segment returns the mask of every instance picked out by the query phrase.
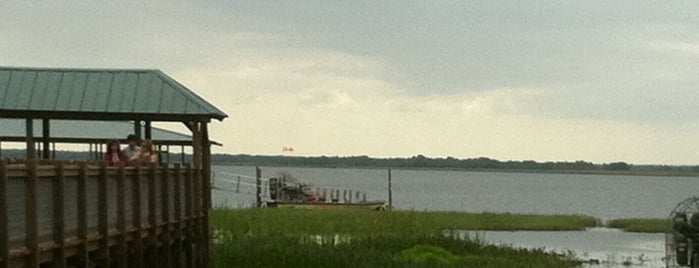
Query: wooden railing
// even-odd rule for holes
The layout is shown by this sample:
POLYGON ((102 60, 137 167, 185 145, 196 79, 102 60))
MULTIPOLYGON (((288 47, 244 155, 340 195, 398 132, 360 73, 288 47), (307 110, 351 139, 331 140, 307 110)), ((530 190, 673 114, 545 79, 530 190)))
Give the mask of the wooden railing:
POLYGON ((209 243, 208 234, 209 191, 208 176, 188 164, 109 167, 100 162, 18 161, 0 160, 0 268, 15 267, 38 267, 45 264, 55 267, 75 266, 80 267, 201 267, 208 266, 209 243))

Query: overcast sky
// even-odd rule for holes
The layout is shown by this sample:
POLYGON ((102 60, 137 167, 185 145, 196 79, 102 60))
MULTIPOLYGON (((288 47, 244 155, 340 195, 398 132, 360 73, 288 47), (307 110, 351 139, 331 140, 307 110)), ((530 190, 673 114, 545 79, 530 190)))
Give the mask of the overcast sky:
POLYGON ((407 156, 421 154, 432 157, 451 156, 465 158, 484 156, 505 160, 582 160, 598 162, 626 161, 632 163, 699 164, 699 3, 694 1, 491 1, 42 1, 0 1, 0 65, 11 66, 160 69, 229 114, 229 119, 212 125, 212 137, 226 145, 216 152, 257 154, 407 156), (294 147, 294 153, 282 152, 282 147, 294 147))

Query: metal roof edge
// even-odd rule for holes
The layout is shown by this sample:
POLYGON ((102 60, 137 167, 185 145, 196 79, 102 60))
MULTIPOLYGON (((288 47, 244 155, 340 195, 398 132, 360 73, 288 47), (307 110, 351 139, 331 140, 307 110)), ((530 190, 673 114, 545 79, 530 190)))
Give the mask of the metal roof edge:
MULTIPOLYGON (((154 70, 164 81, 168 83, 172 86, 179 87, 185 89, 192 97, 198 101, 197 105, 201 106, 205 106, 207 105, 214 109, 219 113, 218 116, 212 116, 220 121, 222 121, 229 116, 220 109, 200 96, 178 81, 166 74, 160 70, 154 70)), ((209 109, 204 109, 207 110, 209 109)))
POLYGON ((133 68, 135 69, 119 68, 89 68, 71 67, 67 68, 59 67, 44 67, 12 66, 0 66, 0 70, 15 71, 42 71, 65 72, 143 72, 141 73, 150 72, 161 72, 157 69, 149 69, 145 68, 141 69, 133 68))

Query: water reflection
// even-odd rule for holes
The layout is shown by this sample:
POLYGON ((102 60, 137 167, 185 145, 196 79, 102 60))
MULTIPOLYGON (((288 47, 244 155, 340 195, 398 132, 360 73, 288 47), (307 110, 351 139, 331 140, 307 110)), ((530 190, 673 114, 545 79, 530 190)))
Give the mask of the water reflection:
POLYGON ((647 234, 622 232, 616 229, 600 228, 593 228, 586 231, 548 232, 532 231, 517 231, 513 232, 497 231, 476 232, 478 237, 487 243, 498 245, 509 245, 514 247, 538 249, 564 254, 572 253, 579 259, 589 262, 582 267, 664 267, 664 234, 647 234))

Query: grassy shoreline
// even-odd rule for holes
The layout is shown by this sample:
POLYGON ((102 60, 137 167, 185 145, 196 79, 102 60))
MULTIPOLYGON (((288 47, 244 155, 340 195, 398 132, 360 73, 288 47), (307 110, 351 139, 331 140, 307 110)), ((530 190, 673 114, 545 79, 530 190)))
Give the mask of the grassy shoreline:
POLYGON ((287 226, 283 232, 294 234, 304 234, 308 233, 325 234, 342 233, 354 235, 367 235, 395 233, 429 233, 440 232, 444 230, 494 230, 513 231, 517 230, 548 231, 583 230, 587 228, 598 226, 598 220, 593 217, 581 215, 543 215, 452 212, 392 211, 379 212, 369 211, 338 211, 334 210, 324 211, 315 210, 269 209, 215 209, 211 215, 211 221, 215 223, 214 227, 236 230, 241 235, 248 232, 268 234, 273 234, 280 231, 279 226, 287 226))

